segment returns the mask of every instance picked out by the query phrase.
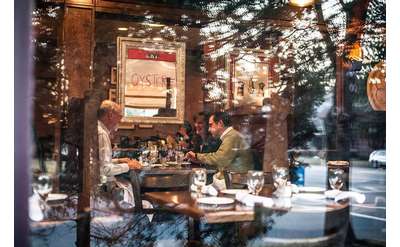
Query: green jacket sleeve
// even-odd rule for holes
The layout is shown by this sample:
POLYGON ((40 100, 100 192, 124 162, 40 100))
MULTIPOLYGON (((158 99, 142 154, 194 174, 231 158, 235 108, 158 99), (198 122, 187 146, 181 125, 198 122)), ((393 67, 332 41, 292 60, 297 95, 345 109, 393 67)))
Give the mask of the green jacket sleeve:
POLYGON ((220 169, 228 167, 233 161, 238 154, 238 152, 240 148, 240 143, 241 139, 234 136, 227 136, 222 142, 219 148, 216 152, 210 153, 203 153, 205 154, 199 153, 197 155, 197 159, 203 163, 204 163, 215 166, 220 169))

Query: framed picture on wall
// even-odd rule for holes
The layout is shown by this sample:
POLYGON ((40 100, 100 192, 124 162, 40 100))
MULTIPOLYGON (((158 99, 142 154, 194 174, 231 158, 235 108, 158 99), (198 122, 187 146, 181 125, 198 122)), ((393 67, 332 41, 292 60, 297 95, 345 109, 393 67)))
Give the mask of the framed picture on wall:
POLYGON ((157 41, 153 41, 124 37, 118 37, 117 44, 118 55, 117 60, 119 61, 117 69, 118 80, 117 91, 117 101, 123 108, 123 121, 147 124, 158 123, 165 123, 178 124, 183 123, 184 115, 185 83, 185 43, 177 42, 157 41))
POLYGON ((271 93, 272 87, 276 74, 273 70, 273 60, 266 56, 264 51, 260 50, 251 50, 247 49, 239 50, 240 49, 232 51, 227 57, 226 60, 227 71, 229 71, 228 92, 229 101, 228 108, 233 107, 237 107, 245 105, 262 106, 264 98, 269 97, 271 93))

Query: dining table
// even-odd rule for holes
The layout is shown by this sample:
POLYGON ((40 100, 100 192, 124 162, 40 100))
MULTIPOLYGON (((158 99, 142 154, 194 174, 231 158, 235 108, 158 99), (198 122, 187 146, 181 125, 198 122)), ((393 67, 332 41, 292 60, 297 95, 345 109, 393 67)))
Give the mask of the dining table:
MULTIPOLYGON (((239 224, 247 222, 254 222, 256 216, 254 206, 247 206, 235 199, 235 193, 226 194, 220 191, 216 198, 229 198, 233 199, 230 204, 221 204, 217 203, 213 204, 211 199, 209 204, 200 203, 205 200, 200 198, 215 198, 212 196, 190 191, 163 191, 161 192, 148 192, 144 194, 144 198, 157 205, 175 213, 179 213, 188 216, 192 222, 189 231, 189 241, 200 241, 199 224, 200 221, 207 224, 232 223, 239 224)), ((318 223, 317 227, 323 234, 333 229, 332 223, 323 221, 327 218, 335 220, 335 214, 342 216, 348 212, 349 206, 348 200, 338 202, 325 198, 322 190, 318 193, 298 193, 289 198, 280 198, 273 195, 274 189, 273 184, 268 184, 264 186, 259 195, 270 199, 274 202, 267 207, 274 214, 282 215, 286 214, 291 215, 301 215, 299 219, 294 218, 301 221, 301 217, 306 217, 303 224, 308 225, 307 220, 311 219, 309 223, 313 225, 312 220, 316 219, 321 222, 320 217, 324 223, 318 223)), ((243 190, 237 190, 243 193, 243 190)))

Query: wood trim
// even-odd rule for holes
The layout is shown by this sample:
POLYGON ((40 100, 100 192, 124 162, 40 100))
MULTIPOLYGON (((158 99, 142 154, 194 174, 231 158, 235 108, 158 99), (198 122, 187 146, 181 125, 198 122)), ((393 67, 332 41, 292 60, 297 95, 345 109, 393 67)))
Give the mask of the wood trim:
POLYGON ((103 0, 95 0, 96 11, 101 12, 121 13, 126 14, 144 16, 150 13, 156 16, 165 16, 168 12, 168 18, 176 20, 180 20, 182 15, 184 14, 195 20, 199 19, 204 22, 207 18, 207 17, 197 10, 193 10, 174 7, 171 7, 166 5, 162 5, 138 3, 133 2, 131 3, 125 3, 117 1, 103 0))
POLYGON ((69 6, 83 7, 84 6, 91 6, 93 7, 95 3, 94 4, 94 0, 65 0, 65 4, 69 6))

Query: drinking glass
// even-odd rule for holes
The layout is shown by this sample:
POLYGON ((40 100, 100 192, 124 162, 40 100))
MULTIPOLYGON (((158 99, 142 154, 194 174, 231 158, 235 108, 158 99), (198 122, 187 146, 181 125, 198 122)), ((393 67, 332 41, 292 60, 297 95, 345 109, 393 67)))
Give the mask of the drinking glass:
POLYGON ((193 183, 196 187, 197 188, 197 192, 200 192, 202 188, 206 185, 207 176, 206 171, 206 169, 202 168, 196 168, 192 169, 192 179, 193 183))
POLYGON ((181 165, 183 161, 185 155, 184 154, 182 151, 176 151, 175 154, 176 161, 178 165, 181 165))
POLYGON ((258 195, 261 190, 262 190, 264 183, 264 175, 263 171, 259 171, 249 170, 247 174, 247 184, 250 194, 253 194, 258 195))
POLYGON ((284 167, 274 167, 273 170, 273 178, 274 186, 276 189, 281 188, 284 186, 286 186, 288 179, 289 175, 289 171, 288 168, 284 167))
POLYGON ((52 179, 50 175, 45 173, 40 173, 42 174, 38 174, 33 177, 32 186, 34 193, 38 194, 44 202, 47 198, 48 194, 52 191, 53 187, 52 183, 52 179))
POLYGON ((334 168, 336 169, 330 169, 328 173, 328 176, 330 187, 335 190, 339 190, 343 187, 344 183, 344 170, 343 170, 339 168, 334 168))
POLYGON ((153 145, 152 147, 151 145, 149 157, 150 159, 150 163, 153 164, 157 163, 158 159, 158 149, 156 145, 153 145))

